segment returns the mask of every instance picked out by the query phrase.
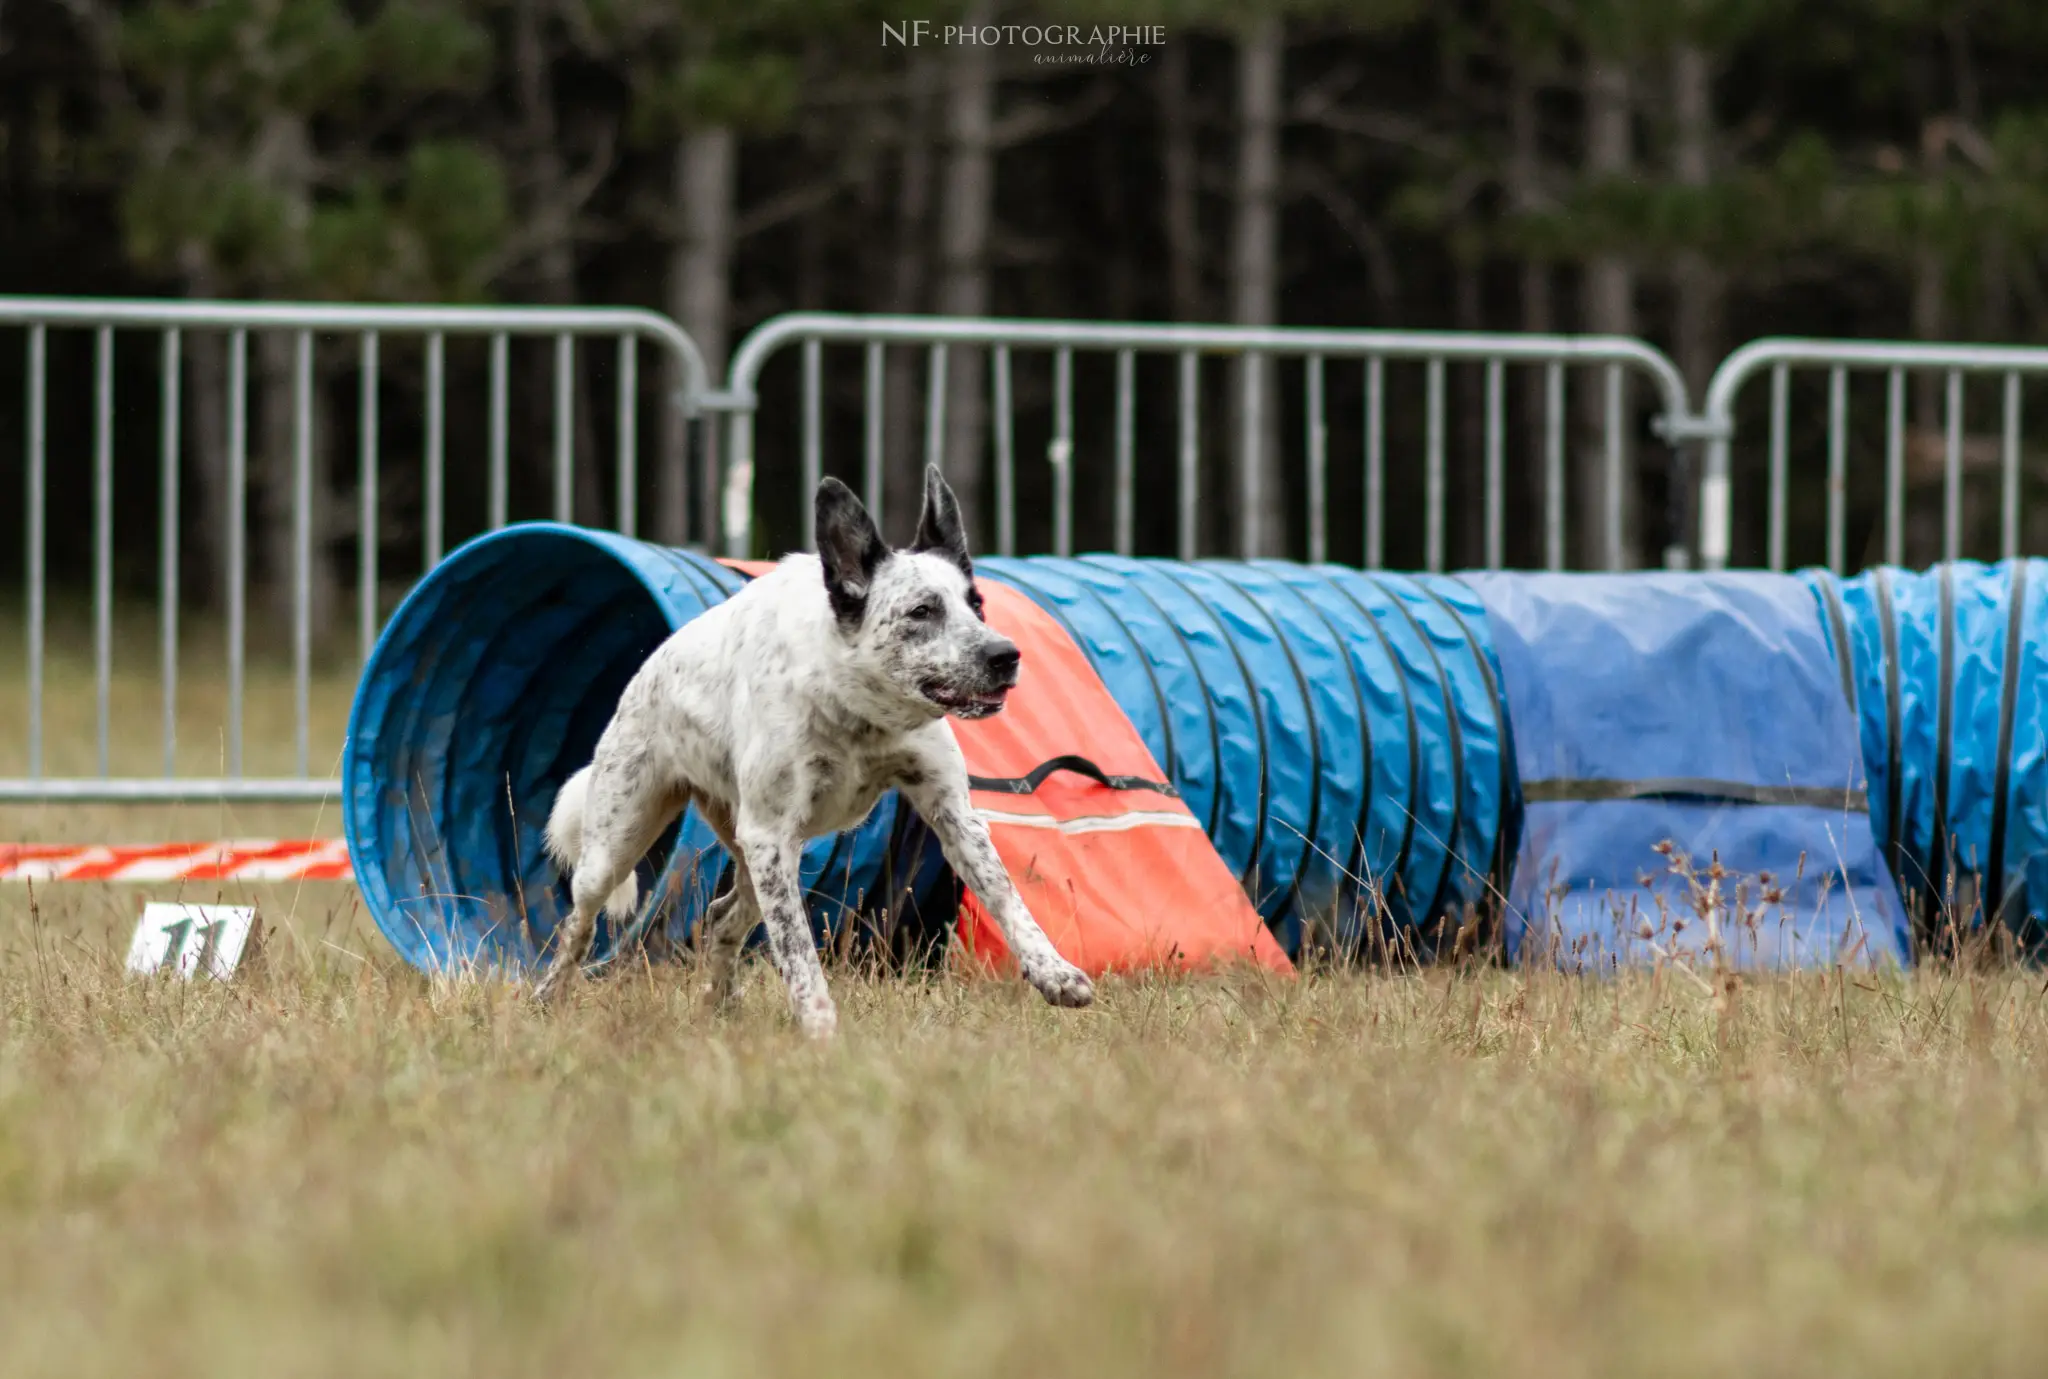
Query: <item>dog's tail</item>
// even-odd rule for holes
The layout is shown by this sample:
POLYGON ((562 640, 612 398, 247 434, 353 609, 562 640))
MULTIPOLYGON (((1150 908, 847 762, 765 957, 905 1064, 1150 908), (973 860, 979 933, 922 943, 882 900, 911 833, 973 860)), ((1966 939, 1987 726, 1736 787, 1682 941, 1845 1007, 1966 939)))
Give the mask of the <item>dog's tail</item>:
MULTIPOLYGON (((564 874, 572 874, 582 853, 585 803, 593 768, 586 766, 575 773, 561 786, 551 810, 545 834, 546 851, 564 874)), ((638 904, 638 884, 636 875, 631 871, 606 900, 602 910, 616 923, 628 923, 635 915, 638 904)))

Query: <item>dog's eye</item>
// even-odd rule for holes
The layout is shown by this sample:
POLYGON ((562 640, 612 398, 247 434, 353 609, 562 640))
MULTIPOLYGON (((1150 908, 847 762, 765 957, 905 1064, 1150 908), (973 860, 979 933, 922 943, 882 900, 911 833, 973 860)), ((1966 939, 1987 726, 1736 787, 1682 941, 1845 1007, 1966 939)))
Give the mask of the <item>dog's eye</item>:
POLYGON ((911 609, 908 616, 913 620, 922 621, 930 621, 936 619, 940 614, 941 610, 938 604, 934 601, 927 600, 919 603, 911 609))

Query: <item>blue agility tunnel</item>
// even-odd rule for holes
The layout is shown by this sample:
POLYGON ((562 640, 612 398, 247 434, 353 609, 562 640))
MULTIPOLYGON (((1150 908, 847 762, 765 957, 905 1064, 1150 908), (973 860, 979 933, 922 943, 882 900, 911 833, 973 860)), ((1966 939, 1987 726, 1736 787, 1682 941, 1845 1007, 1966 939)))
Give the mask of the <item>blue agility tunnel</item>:
POLYGON ((1486 608, 1513 722, 1526 819, 1503 927, 1509 956, 1589 968, 1636 964, 1720 944, 1720 958, 1740 966, 1829 965, 1837 961, 1904 966, 1913 956, 1903 916, 1869 822, 1859 730, 1810 595, 1799 580, 1784 575, 1635 573, 1624 575, 1505 574, 1467 577, 1486 608))
MULTIPOLYGON (((1071 635, 1287 952, 1391 940, 1420 949, 1482 908, 1498 911, 1509 957, 1600 967, 1719 944, 1738 964, 1910 963, 1917 947, 1902 887, 1927 926, 1938 898, 1967 883, 1984 912, 2026 929, 2048 886, 2048 594, 2037 565, 1955 566, 1920 575, 1882 569, 1843 583, 1823 574, 1406 576, 1276 562, 1142 560, 1103 556, 981 560, 980 574, 1024 593, 1071 635), (1696 913, 1709 893, 1729 918, 1710 926, 1696 913), (1672 871, 1666 839, 1691 858, 1692 876, 1672 871)), ((707 558, 579 528, 534 523, 470 541, 431 572, 394 614, 363 673, 344 760, 345 825, 364 900, 399 952, 419 967, 533 964, 568 905, 541 838, 559 784, 586 762, 628 678, 669 632, 739 589, 747 576, 707 558)), ((802 869, 815 930, 843 934, 854 918, 928 937, 952 928, 958 893, 923 825, 892 796, 856 831, 810 844, 802 869)), ((640 928, 685 938, 729 869, 707 828, 687 815, 643 862, 640 928)))
MULTIPOLYGON (((560 784, 588 760, 626 682, 670 632, 741 587, 744 577, 714 561, 600 532, 551 523, 511 527, 468 543, 435 567, 393 614, 365 668, 353 705, 343 766, 344 825, 362 895, 381 930, 407 960, 427 970, 463 965, 530 966, 569 906, 542 844, 547 815, 560 784)), ((641 867, 645 919, 660 913, 679 937, 708 903, 723 875, 723 856, 694 811, 657 844, 641 867)), ((804 854, 804 875, 820 926, 836 925, 842 908, 878 895, 898 819, 885 805, 852 836, 815 842, 804 854)), ((597 954, 608 952, 613 936, 601 920, 597 954)))
POLYGON ((1469 588, 1454 579, 1379 574, 1276 562, 1186 562, 1091 556, 1080 558, 985 558, 976 566, 983 576, 1016 586, 1059 619, 1085 653, 1288 951, 1297 952, 1310 925, 1331 924, 1327 939, 1340 949, 1401 936, 1427 946, 1441 921, 1459 922, 1498 889, 1514 845, 1518 806, 1505 713, 1481 607, 1469 588), (1383 919, 1393 932, 1375 935, 1369 926, 1383 919))
MULTIPOLYGON (((985 559, 979 572, 1023 591, 1065 625, 1290 952, 1311 922, 1334 919, 1338 941, 1355 943, 1380 921, 1425 937, 1442 920, 1460 921, 1503 882, 1520 809, 1504 710, 1480 602, 1459 582, 1280 564, 1090 559, 985 559)), ((541 843, 546 817, 560 783, 587 761, 627 679, 669 631, 737 590, 745 577, 708 559, 582 528, 533 523, 475 539, 441 562, 394 613, 366 666, 353 710, 343 772, 345 826, 363 895, 382 931, 415 966, 532 965, 568 906, 541 843)), ((949 926, 947 870, 915 817, 892 796, 854 833, 815 841, 805 853, 804 878, 815 928, 835 932, 854 915, 928 906, 949 926)), ((685 936, 725 875, 725 859, 702 823, 688 814, 642 865, 643 925, 685 936)), ((601 923, 596 952, 601 959, 614 939, 601 923)))
POLYGON ((1857 711, 1873 828, 1912 913, 1920 942, 1940 946, 1961 930, 1992 922, 2006 925, 2031 949, 2041 946, 2041 917, 2048 904, 2048 569, 2024 558, 1992 566, 1963 561, 1920 573, 1882 566, 1845 581, 1819 570, 1804 573, 1834 649, 1844 695, 1857 711))

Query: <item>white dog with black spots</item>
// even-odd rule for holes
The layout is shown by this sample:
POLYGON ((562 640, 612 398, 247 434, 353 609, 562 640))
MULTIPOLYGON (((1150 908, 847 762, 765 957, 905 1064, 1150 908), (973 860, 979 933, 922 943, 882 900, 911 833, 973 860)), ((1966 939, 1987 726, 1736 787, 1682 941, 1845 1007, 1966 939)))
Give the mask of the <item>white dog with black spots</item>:
POLYGON ((548 852, 571 877, 572 908, 535 996, 545 1002, 583 965, 600 910, 624 924, 637 908, 636 864, 672 820, 693 804, 734 859, 735 883, 712 903, 704 921, 708 998, 722 1004, 732 995, 737 954, 757 923, 765 923, 769 949, 804 1033, 822 1039, 835 1033, 836 1016, 803 902, 798 869, 807 840, 857 826, 890 788, 899 790, 932 830, 953 870, 988 908, 1026 980, 1055 1006, 1087 1006, 1094 994, 1088 977, 1058 954, 1026 908, 970 800, 966 764, 944 717, 983 718, 998 712, 1019 677, 1020 651, 984 620, 956 499, 935 467, 930 469, 915 539, 909 549, 891 550, 854 492, 828 477, 815 494, 818 554, 794 554, 666 639, 629 682, 588 766, 571 775, 558 793, 547 827, 548 852))

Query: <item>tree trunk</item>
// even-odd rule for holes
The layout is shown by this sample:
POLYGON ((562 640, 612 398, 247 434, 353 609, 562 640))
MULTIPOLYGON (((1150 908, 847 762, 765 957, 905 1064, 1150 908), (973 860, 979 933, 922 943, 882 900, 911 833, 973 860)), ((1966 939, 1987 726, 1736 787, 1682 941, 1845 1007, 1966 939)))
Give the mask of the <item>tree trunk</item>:
MULTIPOLYGON (((993 132, 995 81, 990 48, 977 43, 954 48, 948 66, 944 113, 947 149, 940 208, 938 308, 943 315, 968 317, 986 316, 989 308, 988 250, 994 189, 993 132)), ((984 499, 983 464, 986 425, 983 352, 955 347, 949 351, 944 458, 947 477, 958 498, 971 541, 985 546, 993 525, 984 499)), ((992 0, 975 0, 964 22, 975 27, 988 22, 993 12, 992 0)))
MULTIPOLYGON (((1701 402, 1721 353, 1721 325, 1725 278, 1701 250, 1680 251, 1674 268, 1674 340, 1677 362, 1696 406, 1701 402)), ((1694 44, 1681 44, 1673 54, 1674 174, 1681 188, 1700 190, 1710 186, 1714 153, 1713 71, 1705 50, 1694 44)), ((1678 525, 1690 525, 1691 495, 1673 492, 1670 503, 1673 529, 1668 535, 1667 564, 1677 563, 1692 534, 1678 525)))
POLYGON ((1162 155, 1165 183, 1163 209, 1171 310, 1176 321, 1201 321, 1207 316, 1201 289, 1198 183, 1198 151, 1191 93, 1187 42, 1179 40, 1167 45, 1158 79, 1161 105, 1162 155))
MULTIPOLYGON (((932 136, 935 72, 929 59, 912 58, 896 185, 896 223, 884 310, 898 315, 924 310, 929 286, 927 273, 934 158, 932 136)), ((894 531, 907 541, 920 507, 924 452, 923 351, 899 348, 889 352, 885 404, 883 512, 876 516, 886 535, 894 531)))
MULTIPOLYGON (((256 331, 253 385, 257 411, 250 478, 262 531, 255 548, 280 628, 289 636, 296 616, 296 495, 294 335, 287 330, 256 331)), ((281 109, 267 117, 249 158, 252 173, 279 191, 288 217, 302 230, 310 220, 315 166, 312 138, 304 117, 281 109)), ((311 527, 307 603, 308 627, 315 642, 324 639, 337 602, 338 580, 326 535, 331 496, 326 453, 319 439, 319 395, 315 371, 308 404, 313 416, 307 520, 311 527)), ((272 295, 299 287, 290 262, 272 266, 260 286, 272 295)))
MULTIPOLYGON (((737 193, 737 137, 730 127, 712 127, 688 132, 674 149, 671 214, 680 231, 669 252, 664 293, 667 311, 698 346, 714 388, 724 383, 730 342, 730 281, 737 193)), ((675 402, 685 385, 681 366, 671 358, 665 362, 662 447, 657 485, 657 527, 665 544, 685 544, 691 536, 687 421, 675 402)), ((723 440, 715 419, 702 428, 704 473, 715 477, 723 440)), ((698 524, 706 541, 715 544, 719 517, 715 504, 701 504, 698 524)))
MULTIPOLYGON (((1719 337, 1723 285, 1720 274, 1699 250, 1687 250, 1678 254, 1675 268, 1674 340, 1678 364, 1695 398, 1701 397, 1720 356, 1719 337)), ((1680 187, 1693 190, 1704 189, 1710 184, 1714 127, 1711 66, 1704 50, 1692 44, 1681 45, 1673 55, 1674 176, 1680 187)))
MULTIPOLYGON (((1621 519, 1618 545, 1608 535, 1607 389, 1603 372, 1586 371, 1579 390, 1588 444, 1581 447, 1575 477, 1581 548, 1588 567, 1627 569, 1637 564, 1634 549, 1636 488, 1624 396, 1619 502, 1621 519)), ((1608 179, 1628 176, 1634 168, 1629 68, 1616 59, 1595 58, 1586 71, 1586 173, 1595 178, 1608 179)), ((1588 261, 1582 286, 1585 328, 1592 333, 1635 335, 1634 270, 1623 255, 1603 251, 1588 261)))
MULTIPOLYGON (((1510 466, 1509 489, 1520 496, 1515 509, 1532 516, 1508 524, 1511 563, 1514 532, 1519 528, 1531 532, 1533 566, 1548 560, 1539 513, 1545 510, 1547 400, 1544 370, 1526 367, 1520 370, 1523 415, 1516 431, 1527 438, 1522 464, 1510 466)), ((1546 207, 1538 85, 1528 63, 1518 63, 1511 77, 1509 104, 1511 148, 1506 188, 1512 213, 1530 216, 1546 207)), ((1532 334, 1550 334, 1555 328, 1550 263, 1534 255, 1525 255, 1520 266, 1519 292, 1521 329, 1532 334)))
MULTIPOLYGON (((1279 17, 1265 13, 1241 36, 1238 49, 1239 126, 1231 265, 1231 320, 1239 325, 1274 325, 1278 312, 1278 203, 1284 39, 1279 17)), ((1267 359, 1251 354, 1242 359, 1232 401, 1234 442, 1240 488, 1233 504, 1239 518, 1238 544, 1244 556, 1287 554, 1283 465, 1280 456, 1279 399, 1274 396, 1274 372, 1267 359), (1262 406, 1256 426, 1249 424, 1243 408, 1248 370, 1256 370, 1262 406), (1243 501, 1248 479, 1255 480, 1259 495, 1253 505, 1243 501)))
MULTIPOLYGON (((192 447, 186 461, 192 495, 182 530, 190 535, 188 563, 194 566, 196 599, 209 609, 224 610, 227 585, 226 550, 227 510, 226 467, 226 424, 228 401, 225 334, 215 331, 192 331, 182 337, 189 376, 182 413, 190 419, 192 447)), ((210 272, 188 265, 185 275, 189 295, 203 300, 218 295, 210 272)))
MULTIPOLYGON (((259 409, 255 434, 257 463, 253 466, 263 533, 261 557, 278 627, 288 637, 295 628, 298 593, 296 579, 297 519, 296 479, 297 457, 295 334, 284 330, 266 330, 255 334, 256 378, 259 409)), ((339 588, 328 537, 331 484, 331 447, 327 442, 316 364, 310 384, 309 477, 310 560, 306 599, 307 624, 315 645, 324 640, 338 606, 339 588)))
MULTIPOLYGON (((529 214, 542 225, 542 240, 535 264, 537 292, 546 304, 565 306, 579 303, 574 229, 581 205, 574 204, 563 157, 540 0, 521 0, 515 12, 515 67, 533 201, 529 214)), ((590 526, 603 523, 605 510, 593 408, 583 382, 587 349, 580 342, 571 378, 572 436, 572 519, 590 526)), ((554 436, 556 396, 553 352, 531 352, 531 396, 538 411, 544 402, 548 437, 554 436)), ((536 480, 554 493, 555 452, 551 441, 547 446, 530 448, 536 480)))
MULTIPOLYGON (((1451 478, 1447 499, 1456 520, 1446 522, 1446 533, 1456 533, 1456 544, 1447 554, 1452 567, 1481 567, 1485 562, 1485 366, 1473 363, 1459 368, 1464 403, 1458 406, 1454 452, 1447 467, 1451 478)), ((1475 251, 1461 248, 1456 257, 1454 291, 1454 320, 1458 330, 1472 332, 1484 330, 1484 264, 1475 251)))
MULTIPOLYGON (((1942 554, 1946 410, 1942 376, 1933 370, 1917 370, 1909 373, 1912 416, 1906 442, 1906 484, 1908 489, 1903 534, 1903 554, 1908 565, 1938 559, 1942 554), (1932 481, 1921 483, 1924 475, 1933 475, 1932 481)), ((1948 336, 1947 283, 1941 255, 1938 249, 1924 248, 1915 253, 1911 316, 1912 337, 1921 341, 1941 341, 1948 336)))
MULTIPOLYGON (((1943 490, 1941 477, 1945 454, 1946 405, 1942 375, 1925 369, 1909 372, 1911 415, 1906 443, 1906 483, 1909 490, 1903 534, 1904 555, 1908 564, 1939 559, 1943 552, 1943 490), (1913 493, 1921 473, 1933 476, 1923 493, 1913 493)), ((1940 248, 1929 244, 1915 251, 1910 309, 1912 338, 1923 341, 1942 341, 1950 337, 1947 270, 1940 248)), ((1931 180, 1941 176, 1946 165, 1947 121, 1938 117, 1925 123, 1922 139, 1923 176, 1931 180)))

